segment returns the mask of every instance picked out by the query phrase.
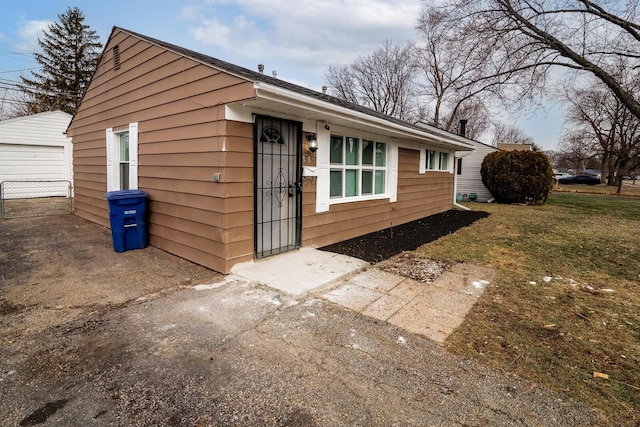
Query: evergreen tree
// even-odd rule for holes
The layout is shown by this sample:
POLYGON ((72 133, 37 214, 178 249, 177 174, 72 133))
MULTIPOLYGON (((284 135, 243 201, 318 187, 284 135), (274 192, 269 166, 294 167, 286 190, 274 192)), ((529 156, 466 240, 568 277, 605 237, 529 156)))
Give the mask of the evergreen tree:
POLYGON ((44 31, 44 39, 37 39, 43 53, 34 53, 36 61, 42 66, 38 72, 31 72, 32 78, 21 76, 22 84, 18 85, 24 96, 23 114, 27 115, 46 111, 61 110, 74 115, 87 88, 99 59, 102 46, 96 33, 84 24, 85 16, 78 8, 69 8, 63 15, 58 15, 59 21, 49 26, 48 31, 44 31))

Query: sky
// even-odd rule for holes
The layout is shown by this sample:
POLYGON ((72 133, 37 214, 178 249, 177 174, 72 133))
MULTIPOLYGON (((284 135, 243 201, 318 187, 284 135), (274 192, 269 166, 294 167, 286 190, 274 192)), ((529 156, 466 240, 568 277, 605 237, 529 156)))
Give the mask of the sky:
MULTIPOLYGON (((23 0, 4 2, 0 19, 0 99, 5 98, 7 88, 38 66, 32 54, 39 51, 37 40, 45 29, 70 7, 78 7, 85 15, 85 23, 98 34, 102 43, 106 43, 113 27, 117 26, 193 50, 254 70, 261 64, 265 64, 265 73, 271 74, 276 71, 279 78, 319 91, 325 82, 324 76, 330 65, 348 65, 360 55, 369 55, 387 39, 395 43, 415 40, 417 36, 414 27, 422 6, 421 0, 176 0, 135 1, 113 0, 108 1, 78 0, 73 3, 56 0, 23 0)), ((524 115, 513 122, 545 150, 555 149, 562 132, 562 111, 557 108, 548 108, 532 116, 524 115)))

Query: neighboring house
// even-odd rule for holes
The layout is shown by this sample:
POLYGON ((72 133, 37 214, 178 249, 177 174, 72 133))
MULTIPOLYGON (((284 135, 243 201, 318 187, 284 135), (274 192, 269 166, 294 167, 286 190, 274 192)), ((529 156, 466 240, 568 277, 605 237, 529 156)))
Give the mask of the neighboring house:
MULTIPOLYGON (((71 115, 61 111, 52 111, 0 121, 0 181, 36 181, 40 180, 73 181, 72 150, 71 139, 66 136, 65 132, 71 120, 71 115)), ((9 185, 5 183, 2 198, 22 198, 43 197, 55 195, 60 192, 59 187, 48 187, 44 185, 9 185)))
POLYGON ((501 150, 508 151, 529 151, 533 150, 533 146, 532 144, 510 143, 497 143, 497 148, 501 150))
POLYGON ((468 195, 474 192, 477 196, 477 201, 484 202, 490 200, 492 196, 488 189, 483 184, 480 171, 482 163, 486 155, 492 152, 498 151, 499 148, 476 141, 468 141, 476 150, 470 153, 457 153, 455 173, 456 173, 456 195, 468 195))
POLYGON ((149 196, 149 239, 151 245, 226 274, 235 263, 283 252, 303 246, 323 246, 451 209, 454 198, 453 153, 473 149, 465 138, 434 128, 422 128, 327 95, 117 27, 114 27, 80 107, 68 129, 74 146, 75 214, 108 227, 109 219, 105 191, 128 188, 145 190, 149 196))

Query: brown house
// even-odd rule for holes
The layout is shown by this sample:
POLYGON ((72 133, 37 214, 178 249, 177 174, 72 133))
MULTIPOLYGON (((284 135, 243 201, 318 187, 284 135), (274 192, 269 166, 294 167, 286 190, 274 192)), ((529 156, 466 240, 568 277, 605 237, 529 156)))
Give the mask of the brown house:
POLYGON ((109 227, 106 191, 140 188, 149 194, 149 244, 226 274, 237 263, 306 246, 323 246, 451 209, 454 199, 453 152, 472 150, 464 138, 433 128, 417 126, 266 75, 135 33, 114 27, 89 88, 67 131, 73 142, 76 215, 109 227), (317 143, 317 152, 309 149, 317 143))

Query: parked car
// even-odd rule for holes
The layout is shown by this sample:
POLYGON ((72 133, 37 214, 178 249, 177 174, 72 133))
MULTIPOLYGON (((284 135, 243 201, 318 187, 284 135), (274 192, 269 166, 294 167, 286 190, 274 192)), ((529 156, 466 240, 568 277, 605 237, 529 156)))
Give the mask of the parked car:
POLYGON ((595 177, 588 175, 575 175, 568 177, 562 178, 558 180, 559 183, 564 185, 573 184, 597 185, 601 183, 599 179, 595 177))
POLYGON ((561 179, 570 177, 573 176, 567 173, 555 173, 553 178, 555 181, 559 181, 561 179))

